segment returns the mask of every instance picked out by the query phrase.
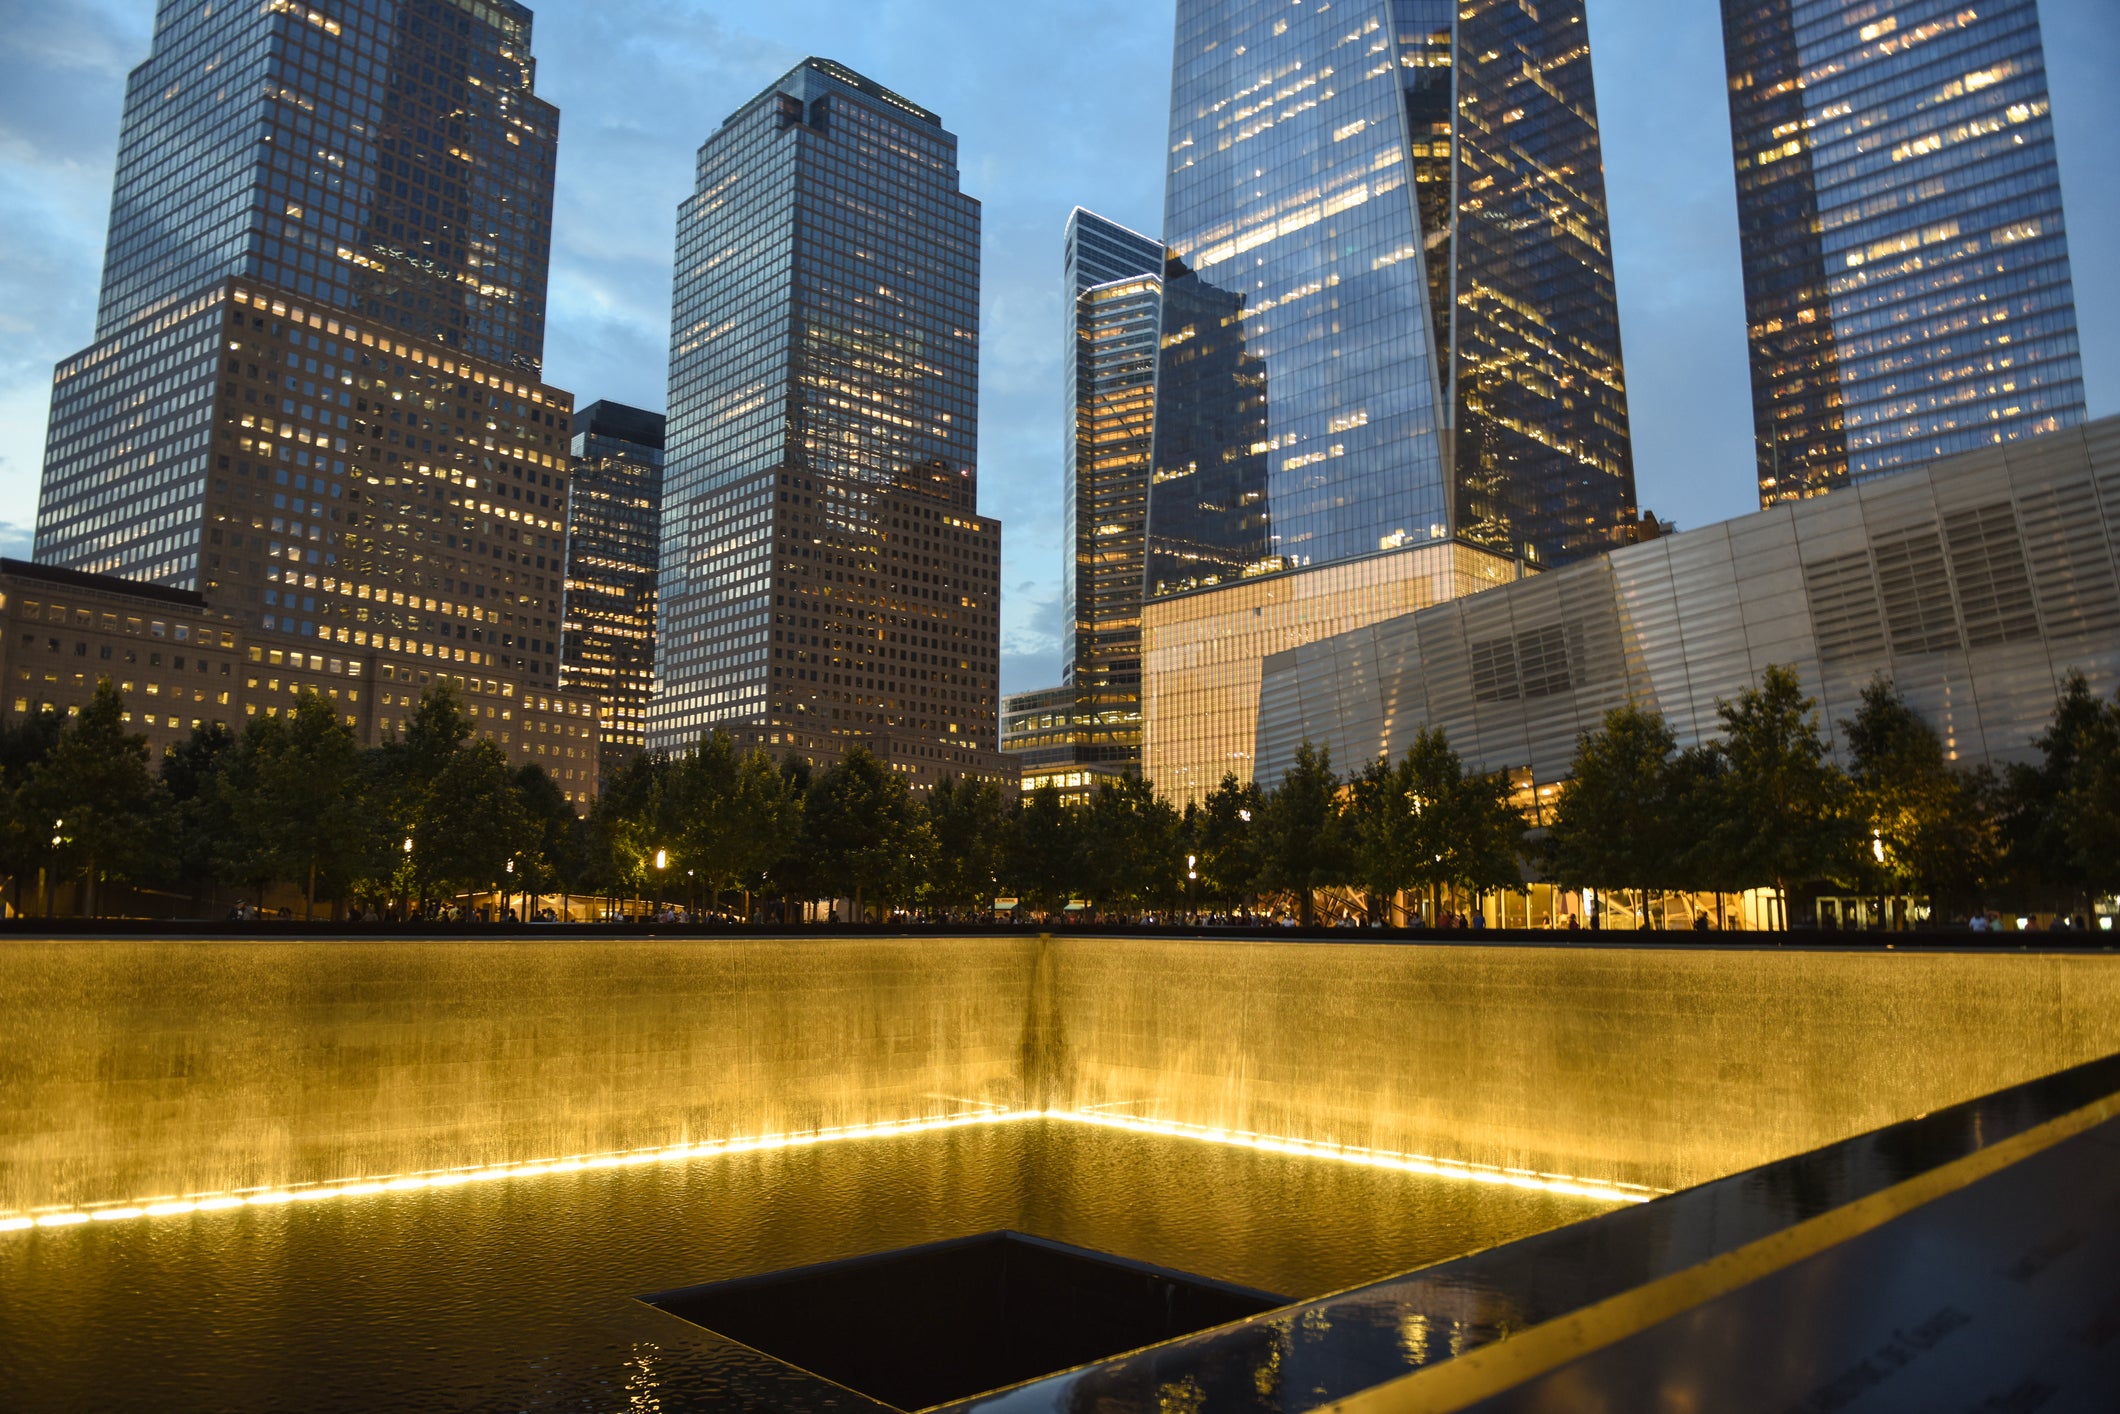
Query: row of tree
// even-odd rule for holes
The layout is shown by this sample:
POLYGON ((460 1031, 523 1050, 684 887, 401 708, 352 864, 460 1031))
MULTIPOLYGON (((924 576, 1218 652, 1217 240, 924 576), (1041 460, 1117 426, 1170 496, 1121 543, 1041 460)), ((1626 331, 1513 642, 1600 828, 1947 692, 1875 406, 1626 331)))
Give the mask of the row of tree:
POLYGON ((1564 884, 1640 894, 1674 890, 1728 892, 1819 885, 1870 896, 1924 896, 1948 916, 1987 901, 2075 911, 2120 885, 2120 702, 2100 702, 2078 676, 2067 684, 2033 762, 2001 772, 1956 767, 1941 741, 1886 682, 1873 683, 1842 730, 1850 769, 1832 762, 1815 708, 1790 669, 1770 667, 1759 685, 1720 705, 1720 737, 1683 750, 1659 714, 1628 704, 1580 740, 1570 779, 1543 813, 1514 799, 1506 776, 1470 772, 1439 730, 1422 730, 1399 760, 1377 759, 1342 779, 1326 751, 1306 747, 1271 789, 1229 778, 1181 813, 1137 777, 1107 781, 1078 809, 1047 788, 1022 799, 991 782, 948 778, 923 796, 863 749, 821 772, 712 735, 684 753, 638 755, 611 777, 585 818, 539 766, 511 767, 445 687, 427 694, 402 732, 365 750, 324 699, 306 695, 289 714, 251 720, 241 733, 205 726, 151 770, 145 740, 125 730, 123 701, 108 681, 75 717, 40 716, 0 731, 1 857, 19 911, 47 902, 56 883, 78 883, 84 913, 113 881, 186 891, 194 898, 292 884, 312 911, 353 907, 416 913, 469 894, 667 899, 750 918, 813 900, 848 900, 858 917, 906 907, 942 917, 984 913, 999 895, 1046 913, 1080 898, 1105 915, 1266 909, 1313 921, 1322 895, 1384 922, 1525 884, 1527 869, 1564 884))
POLYGON ((1990 903, 2087 917, 2095 901, 2120 890, 2120 701, 2099 701, 2079 674, 2068 678, 2048 728, 2033 742, 2038 758, 2004 769, 1959 767, 1934 728, 1915 713, 1887 680, 1872 681, 1840 731, 1850 766, 1844 771, 1832 762, 1815 708, 1790 668, 1769 667, 1759 686, 1720 706, 1721 739, 1682 750, 1662 716, 1631 704, 1609 713, 1601 729, 1582 738, 1540 853, 1553 877, 1633 891, 1774 889, 1785 901, 1799 885, 1823 886, 1861 897, 1926 899, 1941 917, 1962 917, 1990 903))

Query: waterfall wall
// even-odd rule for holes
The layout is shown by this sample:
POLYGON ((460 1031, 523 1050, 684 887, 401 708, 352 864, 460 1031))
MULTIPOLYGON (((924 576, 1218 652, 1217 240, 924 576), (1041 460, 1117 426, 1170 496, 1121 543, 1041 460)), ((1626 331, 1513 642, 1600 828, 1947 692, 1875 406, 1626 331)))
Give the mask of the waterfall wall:
POLYGON ((1120 939, 566 940, 359 942, 28 942, 0 944, 0 1212, 404 1173, 902 1120, 995 1107, 1082 1110, 1662 1187, 1685 1186, 2120 1049, 2120 957, 1769 949, 1461 947, 1120 939))

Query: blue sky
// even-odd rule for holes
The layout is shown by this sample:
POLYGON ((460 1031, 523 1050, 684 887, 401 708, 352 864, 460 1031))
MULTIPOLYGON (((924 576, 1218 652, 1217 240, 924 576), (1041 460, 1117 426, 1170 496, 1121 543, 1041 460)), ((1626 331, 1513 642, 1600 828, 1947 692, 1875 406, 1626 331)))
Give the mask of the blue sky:
MULTIPOLYGON (((787 0, 774 6, 710 0, 548 0, 536 6, 540 91, 563 110, 547 352, 547 379, 577 395, 662 407, 675 205, 689 188, 693 150, 725 114, 808 53, 832 56, 939 112, 960 139, 965 188, 985 203, 981 507, 1005 522, 1003 688, 1013 691, 1057 681, 1060 503, 1061 231, 1076 203, 1155 235, 1160 227, 1172 13, 1170 0, 998 4, 993 0, 787 0)), ((1589 0, 1640 496, 1657 513, 1691 527, 1754 508, 1734 198, 1716 0, 1589 0)), ((0 0, 0 553, 26 554, 35 507, 52 364, 90 340, 125 75, 148 52, 153 0, 0 0)), ((2120 193, 2111 135, 2120 131, 2120 4, 2113 0, 2042 0, 2092 415, 2120 412, 2120 193)))

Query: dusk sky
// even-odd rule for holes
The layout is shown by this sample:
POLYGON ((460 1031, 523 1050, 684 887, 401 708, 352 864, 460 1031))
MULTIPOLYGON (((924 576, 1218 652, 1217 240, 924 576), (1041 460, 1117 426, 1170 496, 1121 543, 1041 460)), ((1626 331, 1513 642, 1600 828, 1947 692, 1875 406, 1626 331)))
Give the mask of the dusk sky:
MULTIPOLYGON (((689 191, 694 149, 725 115, 809 53, 833 57, 937 111, 960 139, 964 189, 984 203, 981 508, 1005 523, 1003 690, 1056 683, 1061 545, 1061 233, 1077 203, 1150 234, 1160 234, 1172 19, 1170 0, 999 5, 990 0, 795 0, 766 6, 704 0, 551 0, 535 7, 539 92, 563 111, 545 376, 584 403, 600 397, 663 408, 675 205, 689 191)), ((1755 508, 1733 181, 1716 0, 1589 0, 1640 501, 1689 528, 1755 508)), ((35 514, 52 364, 90 342, 125 74, 148 53, 153 0, 0 0, 0 553, 26 557, 35 514)), ((2091 415, 2120 413, 2120 204, 2113 139, 2120 130, 2120 0, 2042 0, 2091 415)))

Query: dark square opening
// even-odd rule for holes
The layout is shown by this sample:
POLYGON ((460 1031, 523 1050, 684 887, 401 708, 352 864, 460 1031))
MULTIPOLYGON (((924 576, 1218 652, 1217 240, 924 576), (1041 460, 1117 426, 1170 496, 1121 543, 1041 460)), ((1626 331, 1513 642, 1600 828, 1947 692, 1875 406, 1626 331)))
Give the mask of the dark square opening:
POLYGON ((646 1296, 652 1305, 903 1411, 916 1411, 1099 1360, 1281 1306, 1286 1298, 1010 1231, 1001 1231, 646 1296))

